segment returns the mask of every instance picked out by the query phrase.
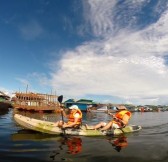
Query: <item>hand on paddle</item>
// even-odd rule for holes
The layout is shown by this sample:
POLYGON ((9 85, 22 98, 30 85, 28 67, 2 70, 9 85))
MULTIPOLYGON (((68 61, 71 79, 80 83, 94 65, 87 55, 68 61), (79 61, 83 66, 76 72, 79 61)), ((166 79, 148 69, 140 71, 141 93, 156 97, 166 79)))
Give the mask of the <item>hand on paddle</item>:
POLYGON ((62 112, 65 110, 62 108, 59 110, 62 112))

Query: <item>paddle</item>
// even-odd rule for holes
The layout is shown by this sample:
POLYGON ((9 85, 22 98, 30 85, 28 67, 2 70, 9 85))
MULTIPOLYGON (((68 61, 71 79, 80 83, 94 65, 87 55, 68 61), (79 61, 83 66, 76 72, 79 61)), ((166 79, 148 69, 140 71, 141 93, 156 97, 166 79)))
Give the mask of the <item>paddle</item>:
MULTIPOLYGON (((58 101, 60 104, 61 105, 62 104, 63 96, 63 95, 59 96, 58 97, 58 101)), ((64 123, 63 112, 61 110, 61 114, 63 123, 64 123)))
MULTIPOLYGON (((58 97, 58 102, 61 104, 63 100, 63 95, 59 96, 58 97)), ((63 111, 61 111, 61 115, 63 123, 64 125, 64 122, 63 111)), ((63 130, 63 134, 66 135, 65 129, 61 129, 63 130)))
POLYGON ((60 104, 61 104, 63 99, 63 95, 57 97, 59 98, 57 99, 60 104))

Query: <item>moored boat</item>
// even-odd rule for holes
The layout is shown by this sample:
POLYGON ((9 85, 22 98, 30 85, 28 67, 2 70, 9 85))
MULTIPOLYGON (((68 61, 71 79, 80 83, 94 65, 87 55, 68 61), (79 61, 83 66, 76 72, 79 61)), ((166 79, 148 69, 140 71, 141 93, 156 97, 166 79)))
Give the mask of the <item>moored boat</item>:
POLYGON ((104 106, 100 107, 96 109, 89 109, 89 112, 98 113, 107 113, 108 111, 108 110, 107 106, 104 106))
POLYGON ((25 115, 15 114, 14 117, 15 122, 24 128, 40 132, 44 133, 60 135, 64 133, 68 134, 66 135, 71 135, 88 136, 95 136, 112 135, 117 135, 121 134, 126 133, 136 132, 142 129, 141 126, 131 125, 129 125, 121 129, 117 129, 105 131, 89 129, 86 129, 85 125, 83 125, 79 128, 78 129, 72 128, 68 128, 65 130, 60 129, 62 128, 56 127, 54 122, 45 121, 32 118, 24 116, 25 115))
POLYGON ((40 93, 26 92, 27 93, 21 92, 16 92, 15 95, 16 96, 12 98, 13 106, 14 109, 30 111, 47 112, 53 112, 59 109, 59 104, 57 100, 59 96, 52 94, 44 94, 40 93))
POLYGON ((0 92, 0 108, 1 112, 3 110, 9 110, 7 109, 12 107, 12 105, 10 99, 10 97, 1 91, 0 92))

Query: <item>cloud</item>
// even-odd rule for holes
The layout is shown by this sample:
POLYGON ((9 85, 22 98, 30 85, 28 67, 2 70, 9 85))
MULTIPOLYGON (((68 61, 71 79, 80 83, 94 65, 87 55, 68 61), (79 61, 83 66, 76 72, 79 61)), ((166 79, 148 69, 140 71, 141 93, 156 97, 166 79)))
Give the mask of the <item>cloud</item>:
POLYGON ((108 0, 103 1, 97 0, 99 1, 88 0, 86 4, 85 2, 85 9, 84 14, 85 12, 85 18, 90 24, 94 35, 97 36, 102 36, 113 30, 113 21, 112 23, 111 18, 113 18, 112 12, 114 7, 116 3, 116 0, 112 1, 108 0))
MULTIPOLYGON (((61 93, 73 97, 77 97, 89 95, 105 95, 118 97, 127 103, 142 104, 167 104, 166 96, 168 95, 167 85, 168 79, 168 68, 165 62, 164 56, 168 55, 168 28, 167 30, 168 22, 168 12, 166 11, 162 14, 159 20, 143 29, 139 30, 131 28, 130 23, 128 28, 122 28, 115 29, 116 26, 113 20, 113 15, 116 11, 116 1, 105 0, 103 2, 99 0, 97 1, 89 0, 90 9, 86 16, 91 15, 87 19, 91 24, 94 35, 99 38, 91 41, 85 42, 73 50, 68 51, 64 53, 60 62, 52 62, 58 69, 53 68, 51 76, 52 77, 51 82, 52 86, 61 93), (118 31, 117 34, 113 32, 118 31)), ((143 7, 145 1, 133 1, 132 5, 136 10, 136 6, 143 7)), ((118 21, 122 21, 122 19, 118 21)))

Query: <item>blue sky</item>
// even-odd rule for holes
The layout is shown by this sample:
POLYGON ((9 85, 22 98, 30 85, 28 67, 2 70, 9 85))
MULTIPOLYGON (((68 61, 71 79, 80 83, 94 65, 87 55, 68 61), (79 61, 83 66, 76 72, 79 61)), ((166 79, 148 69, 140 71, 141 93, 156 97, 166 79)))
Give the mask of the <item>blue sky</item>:
POLYGON ((65 100, 71 98, 78 99, 82 98, 91 99, 98 102, 109 103, 156 104, 168 104, 168 20, 168 0, 69 0, 0 0, 0 67, 0 89, 8 94, 11 94, 17 91, 25 91, 28 84, 28 91, 43 93, 50 93, 51 91, 59 95, 63 94, 65 100))

